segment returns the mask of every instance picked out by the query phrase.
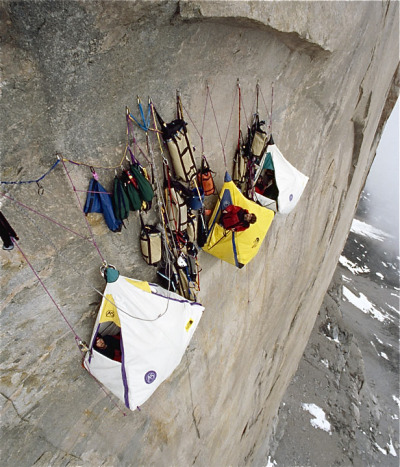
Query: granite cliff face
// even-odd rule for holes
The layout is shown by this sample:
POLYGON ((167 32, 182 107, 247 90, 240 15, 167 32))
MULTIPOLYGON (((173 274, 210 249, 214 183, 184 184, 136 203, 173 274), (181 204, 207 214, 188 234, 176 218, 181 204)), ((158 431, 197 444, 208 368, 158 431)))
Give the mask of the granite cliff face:
MULTIPOLYGON (((225 141, 230 170, 237 136, 237 115, 228 126, 238 76, 240 80, 248 119, 253 111, 257 79, 269 106, 271 85, 274 81, 273 138, 289 161, 311 178, 300 202, 292 214, 276 217, 257 258, 240 271, 206 254, 199 255, 202 268, 200 298, 206 310, 182 364, 139 411, 124 415, 80 365, 81 356, 74 343, 74 337, 17 249, 0 252, 2 304, 2 461, 14 465, 264 465, 280 400, 298 365, 341 252, 386 119, 398 94, 398 2, 210 2, 194 1, 70 2, 2 2, 1 17, 3 75, 1 80, 2 180, 33 180, 47 171, 55 161, 57 152, 72 160, 106 166, 118 165, 125 145, 125 106, 136 108, 136 95, 151 96, 165 120, 173 119, 175 89, 180 89, 185 106, 197 128, 201 128, 208 82, 217 116, 225 141)), ((104 282, 98 272, 101 261, 93 245, 2 196, 2 210, 18 232, 21 247, 79 336, 88 340, 100 298, 91 286, 102 289, 104 282)), ((61 164, 41 182, 45 192, 39 197, 36 184, 2 185, 2 192, 87 236, 86 226, 61 164)), ((120 236, 109 232, 102 220, 91 219, 96 241, 105 258, 127 276, 154 281, 156 271, 139 257, 139 220, 133 215, 120 236)), ((225 168, 217 129, 209 107, 204 126, 205 151, 221 186, 225 168)), ((75 165, 68 167, 78 190, 86 190, 91 171, 75 165)), ((114 171, 98 169, 101 182, 109 188, 114 171)), ((200 148, 200 139, 192 128, 193 142, 200 148)))

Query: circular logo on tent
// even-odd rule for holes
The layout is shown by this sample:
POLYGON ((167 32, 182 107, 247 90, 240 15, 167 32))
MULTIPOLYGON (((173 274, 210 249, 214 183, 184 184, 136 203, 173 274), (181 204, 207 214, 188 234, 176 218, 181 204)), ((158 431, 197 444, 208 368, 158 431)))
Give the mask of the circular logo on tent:
POLYGON ((290 203, 293 199, 293 194, 290 194, 289 199, 290 203))
POLYGON ((157 373, 155 371, 151 370, 152 371, 149 371, 145 374, 144 379, 147 384, 150 384, 154 382, 157 376, 157 373))

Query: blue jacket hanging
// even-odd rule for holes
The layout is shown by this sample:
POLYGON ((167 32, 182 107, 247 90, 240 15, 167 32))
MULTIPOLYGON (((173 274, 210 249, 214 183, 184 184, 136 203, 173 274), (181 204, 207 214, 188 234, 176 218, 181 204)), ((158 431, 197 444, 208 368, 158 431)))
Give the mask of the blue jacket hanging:
POLYGON ((109 229, 114 232, 119 232, 122 227, 122 222, 115 217, 111 197, 100 183, 94 178, 92 178, 89 184, 88 193, 84 209, 84 214, 93 213, 102 213, 109 229))

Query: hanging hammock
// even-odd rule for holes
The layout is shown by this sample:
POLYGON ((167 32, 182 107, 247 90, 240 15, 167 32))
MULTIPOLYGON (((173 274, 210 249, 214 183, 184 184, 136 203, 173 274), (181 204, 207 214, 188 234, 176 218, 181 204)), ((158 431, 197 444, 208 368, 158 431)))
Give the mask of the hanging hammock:
POLYGON ((89 350, 84 359, 84 367, 125 404, 127 408, 134 410, 145 402, 163 381, 168 378, 179 364, 201 318, 204 307, 198 303, 187 300, 154 284, 140 281, 121 276, 115 269, 107 268, 105 272, 107 283, 90 342, 89 350), (121 356, 121 361, 113 360, 96 349, 96 338, 99 334, 103 337, 114 336, 118 338, 121 356))

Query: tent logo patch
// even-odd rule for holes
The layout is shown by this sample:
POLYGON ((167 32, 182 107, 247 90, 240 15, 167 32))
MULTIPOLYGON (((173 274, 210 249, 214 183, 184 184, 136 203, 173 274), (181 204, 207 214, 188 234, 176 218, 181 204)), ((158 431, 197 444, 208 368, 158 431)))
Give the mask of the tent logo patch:
POLYGON ((151 370, 145 374, 144 379, 146 383, 146 384, 150 384, 154 382, 157 377, 157 373, 155 371, 151 370))
POLYGON ((114 318, 115 315, 114 310, 107 310, 106 313, 106 317, 110 318, 114 318))

